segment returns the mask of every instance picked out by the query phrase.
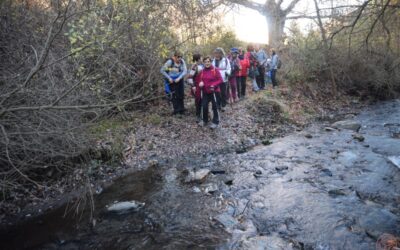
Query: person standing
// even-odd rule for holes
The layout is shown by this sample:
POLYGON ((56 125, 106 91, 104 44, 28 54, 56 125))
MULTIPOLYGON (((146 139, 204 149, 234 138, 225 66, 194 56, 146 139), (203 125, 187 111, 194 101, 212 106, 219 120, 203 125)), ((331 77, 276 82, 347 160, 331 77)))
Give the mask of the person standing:
POLYGON ((227 88, 230 90, 228 94, 229 98, 232 102, 237 102, 238 98, 237 77, 241 70, 241 66, 240 61, 238 57, 240 51, 236 48, 232 48, 231 50, 231 54, 229 58, 229 59, 231 66, 231 73, 229 77, 229 84, 230 88, 227 88))
POLYGON ((162 66, 160 71, 163 76, 168 80, 171 93, 172 93, 173 115, 180 114, 184 114, 185 110, 184 105, 184 78, 187 72, 185 61, 184 61, 180 52, 176 51, 173 57, 167 60, 163 66, 162 66))
POLYGON ((259 90, 259 88, 257 84, 256 79, 258 76, 259 75, 258 68, 257 56, 253 45, 249 45, 247 48, 246 58, 249 60, 250 64, 249 72, 248 76, 251 78, 252 82, 252 87, 254 92, 258 92, 259 90))
POLYGON ((187 81, 192 88, 192 95, 194 96, 195 100, 196 115, 197 121, 198 123, 202 121, 202 98, 203 94, 200 87, 199 88, 200 78, 200 73, 204 68, 204 66, 202 62, 202 58, 201 54, 194 54, 193 57, 193 64, 188 74, 188 78, 187 81))
POLYGON ((212 108, 213 114, 212 123, 210 126, 211 129, 214 129, 218 127, 219 123, 218 105, 217 100, 217 93, 220 89, 219 87, 222 83, 224 81, 218 68, 214 67, 212 64, 211 58, 207 56, 203 60, 204 65, 204 69, 200 73, 200 81, 199 86, 203 92, 202 104, 203 114, 203 122, 198 125, 202 126, 206 126, 209 120, 208 117, 208 108, 210 101, 212 104, 212 108))
POLYGON ((212 65, 219 70, 220 73, 223 81, 221 85, 220 86, 220 94, 218 94, 218 101, 219 107, 221 111, 225 111, 225 109, 227 102, 228 94, 227 96, 228 77, 230 76, 231 72, 231 66, 228 59, 226 58, 224 50, 221 48, 216 48, 214 51, 214 60, 212 61, 212 65))
POLYGON ((256 81, 259 89, 263 90, 264 89, 265 89, 265 67, 268 57, 266 52, 258 45, 257 44, 256 51, 257 51, 256 54, 258 66, 259 75, 256 77, 256 81))
POLYGON ((276 53, 275 49, 271 49, 271 71, 270 69, 271 75, 271 79, 274 89, 278 84, 278 83, 276 79, 276 75, 278 68, 278 64, 279 58, 277 54, 276 53))
POLYGON ((239 99, 241 99, 245 98, 246 92, 246 85, 247 77, 250 65, 250 63, 249 61, 245 56, 240 47, 239 49, 239 55, 238 57, 240 61, 241 69, 238 73, 237 76, 237 81, 238 95, 239 99))

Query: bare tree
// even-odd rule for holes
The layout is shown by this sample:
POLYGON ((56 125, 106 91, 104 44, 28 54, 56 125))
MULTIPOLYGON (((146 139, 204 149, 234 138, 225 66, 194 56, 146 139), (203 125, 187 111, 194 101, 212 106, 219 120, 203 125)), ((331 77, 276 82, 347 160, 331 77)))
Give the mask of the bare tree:
POLYGON ((246 7, 257 11, 267 19, 268 28, 269 44, 275 47, 278 47, 282 41, 285 24, 288 16, 295 7, 301 0, 292 0, 288 3, 286 7, 283 7, 284 0, 266 0, 264 4, 257 3, 253 1, 247 0, 228 0, 227 2, 236 4, 241 5, 246 7))

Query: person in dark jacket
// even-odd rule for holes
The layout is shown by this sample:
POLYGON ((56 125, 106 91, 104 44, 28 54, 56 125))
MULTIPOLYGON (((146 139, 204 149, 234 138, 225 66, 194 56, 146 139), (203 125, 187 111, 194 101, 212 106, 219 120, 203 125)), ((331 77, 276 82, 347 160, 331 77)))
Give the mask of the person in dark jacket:
POLYGON ((183 114, 185 110, 184 105, 184 78, 187 72, 186 64, 185 63, 180 52, 175 52, 173 57, 167 60, 163 66, 162 66, 160 71, 169 83, 169 88, 172 93, 173 115, 178 114, 183 114))
POLYGON ((202 56, 199 54, 194 54, 193 57, 193 64, 188 74, 187 82, 191 85, 192 89, 192 94, 195 98, 196 115, 198 123, 202 121, 202 98, 203 94, 200 87, 199 86, 200 81, 201 81, 200 77, 200 73, 204 68, 204 66, 202 62, 202 56))
POLYGON ((271 80, 274 88, 278 86, 278 83, 276 79, 276 73, 278 69, 278 62, 279 58, 277 54, 276 53, 275 49, 271 49, 271 71, 270 69, 271 75, 271 80))
POLYGON ((212 104, 213 116, 212 123, 210 126, 210 128, 214 129, 218 127, 219 121, 218 107, 216 93, 220 91, 219 87, 223 81, 222 77, 218 68, 214 67, 212 64, 211 58, 207 56, 203 60, 204 65, 204 69, 200 73, 200 80, 199 87, 202 88, 203 94, 202 103, 203 107, 203 123, 198 124, 201 126, 205 126, 208 122, 208 108, 210 101, 212 104))

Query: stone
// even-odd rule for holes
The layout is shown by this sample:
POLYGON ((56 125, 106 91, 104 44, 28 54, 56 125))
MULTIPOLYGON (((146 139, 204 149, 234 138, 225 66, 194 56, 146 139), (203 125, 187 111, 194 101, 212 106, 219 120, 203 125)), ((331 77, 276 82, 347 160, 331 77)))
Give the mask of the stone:
POLYGON ((197 193, 201 192, 200 188, 199 188, 195 186, 194 188, 193 186, 193 192, 197 193))
POLYGON ((305 137, 309 139, 313 138, 314 137, 310 134, 305 134, 305 137))
POLYGON ((129 201, 117 202, 113 204, 106 207, 107 211, 110 212, 120 213, 124 213, 132 211, 136 211, 143 207, 146 204, 141 202, 136 201, 132 200, 134 201, 129 201))
POLYGON ((262 140, 262 144, 268 146, 266 145, 271 145, 272 143, 273 142, 267 139, 266 140, 262 140))
POLYGON ((352 135, 353 139, 357 140, 361 142, 363 142, 365 139, 363 135, 357 133, 352 135))
POLYGON ((210 171, 209 169, 201 169, 199 170, 194 170, 189 172, 188 175, 185 180, 186 183, 193 182, 200 182, 200 183, 204 182, 204 181, 208 175, 209 175, 210 171))
POLYGON ((214 175, 222 174, 226 174, 226 171, 224 170, 211 170, 211 173, 214 175))
POLYGON ((332 189, 334 190, 329 190, 328 193, 330 196, 335 198, 335 197, 347 195, 346 194, 342 189, 332 189))
POLYGON ((388 157, 388 160, 394 165, 400 169, 400 156, 392 156, 388 157))
POLYGON ((215 183, 210 183, 204 186, 204 191, 207 195, 208 192, 208 194, 212 194, 215 193, 219 189, 217 184, 215 183))
POLYGON ((275 167, 276 171, 281 171, 288 170, 288 166, 277 166, 279 167, 275 167))
POLYGON ((243 249, 262 250, 291 250, 293 249, 292 245, 281 238, 277 236, 257 236, 244 241, 243 241, 239 249, 243 249))
POLYGON ((154 160, 150 160, 148 164, 149 167, 158 167, 159 166, 159 162, 158 161, 153 159, 154 160))
POLYGON ((331 132, 335 130, 334 128, 330 127, 325 127, 324 130, 328 132, 331 132))
POLYGON ((353 164, 357 161, 358 157, 359 156, 355 153, 350 151, 346 151, 338 154, 338 159, 344 166, 349 167, 353 166, 353 164))
POLYGON ((343 129, 351 130, 357 132, 358 132, 361 127, 361 124, 359 122, 355 121, 348 120, 344 120, 342 121, 338 121, 332 124, 333 129, 334 128, 343 129))
POLYGON ((255 175, 253 176, 257 178, 262 176, 262 171, 261 170, 257 170, 253 175, 255 175))
POLYGON ((214 219, 215 220, 224 226, 225 229, 230 230, 232 229, 239 224, 239 221, 237 220, 232 216, 226 213, 222 213, 224 214, 217 215, 214 219))

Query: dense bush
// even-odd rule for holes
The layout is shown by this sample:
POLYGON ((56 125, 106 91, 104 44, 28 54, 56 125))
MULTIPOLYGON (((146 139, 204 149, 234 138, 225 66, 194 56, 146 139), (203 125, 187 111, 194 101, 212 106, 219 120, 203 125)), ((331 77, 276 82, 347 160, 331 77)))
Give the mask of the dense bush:
MULTIPOLYGON (((164 2, 155 0, 149 1, 74 1, 66 0, 46 1, 24 0, 7 0, 0 3, 0 84, 1 88, 0 99, 0 183, 2 192, 7 199, 8 190, 23 185, 42 185, 43 173, 52 170, 64 173, 66 169, 74 168, 85 159, 85 155, 93 146, 93 142, 89 127, 96 124, 106 114, 123 111, 128 107, 135 108, 137 104, 156 99, 162 96, 162 86, 159 71, 161 64, 178 45, 188 40, 192 32, 178 32, 179 25, 185 21, 181 18, 185 1, 164 2)), ((208 13, 208 5, 193 1, 192 12, 185 12, 195 23, 208 13)))

